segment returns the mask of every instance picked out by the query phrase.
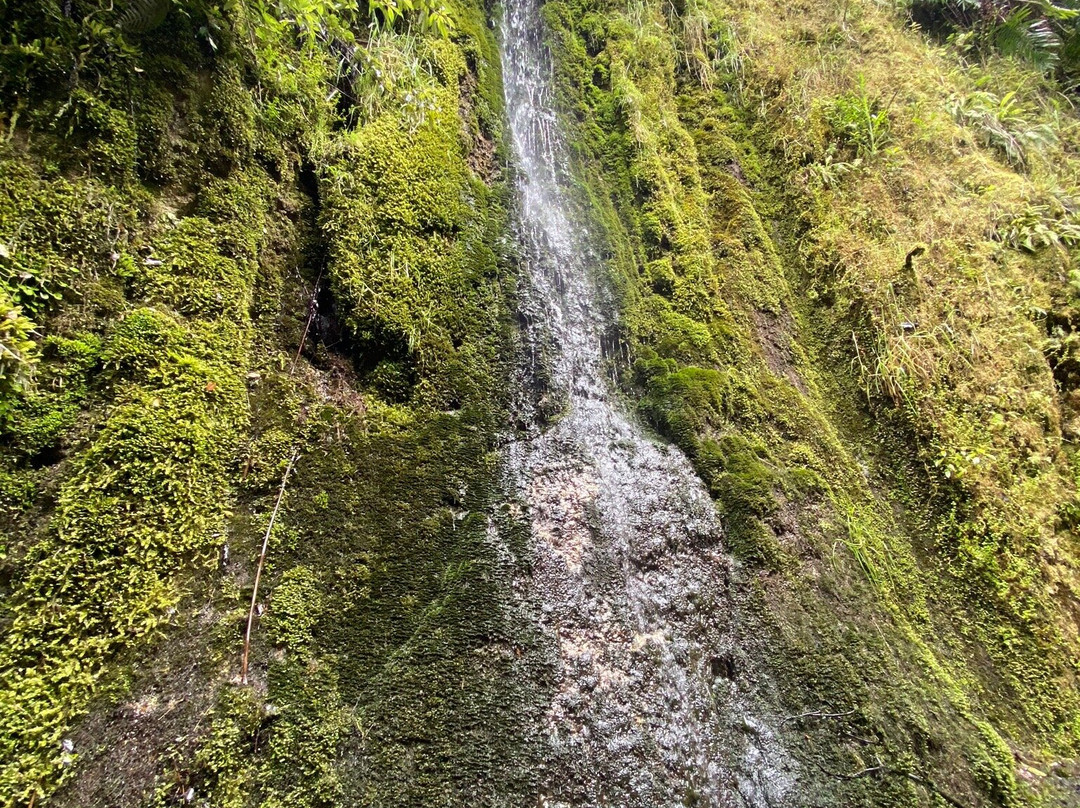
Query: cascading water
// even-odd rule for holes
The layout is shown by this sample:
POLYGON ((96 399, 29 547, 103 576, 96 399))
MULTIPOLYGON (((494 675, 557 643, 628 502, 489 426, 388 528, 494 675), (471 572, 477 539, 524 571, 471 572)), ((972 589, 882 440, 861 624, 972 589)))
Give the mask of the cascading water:
POLYGON ((752 676, 733 637, 731 562, 723 551, 714 505, 682 453, 649 439, 620 408, 608 381, 602 339, 611 324, 591 257, 568 191, 568 168, 552 96, 551 63, 544 45, 538 0, 507 0, 501 31, 507 111, 518 170, 518 233, 528 281, 521 300, 534 385, 542 365, 545 393, 565 403, 565 413, 544 431, 529 407, 524 407, 532 434, 513 449, 519 489, 528 506, 533 538, 532 590, 543 631, 552 648, 554 681, 543 729, 550 752, 541 780, 541 806, 777 806, 791 802, 795 768, 770 727, 753 716, 739 680, 752 676))

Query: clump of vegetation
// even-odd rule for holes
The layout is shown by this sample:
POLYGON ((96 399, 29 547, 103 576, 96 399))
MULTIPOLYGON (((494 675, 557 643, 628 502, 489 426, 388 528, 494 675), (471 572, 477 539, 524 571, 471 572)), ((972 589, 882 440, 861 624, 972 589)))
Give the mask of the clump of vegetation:
POLYGON ((1032 2, 1025 0, 991 0, 987 3, 968 0, 911 0, 910 13, 913 20, 932 31, 956 31, 955 43, 960 49, 973 50, 984 56, 994 52, 1023 59, 1042 72, 1056 72, 1068 83, 1074 82, 1080 65, 1077 61, 1077 43, 1080 39, 1077 10, 1070 3, 1032 2))
POLYGON ((949 103, 949 109, 957 121, 971 128, 982 143, 999 151, 1009 163, 1019 168, 1027 167, 1029 151, 1054 145, 1058 139, 1049 123, 1031 123, 1019 107, 1014 90, 1000 97, 989 91, 976 91, 962 98, 954 96, 949 103))
POLYGON ((38 345, 32 338, 36 325, 24 315, 21 307, 15 305, 7 295, 0 291, 0 420, 6 415, 17 395, 27 389, 31 379, 33 367, 38 357, 38 345))
POLYGON ((856 150, 859 156, 874 157, 887 145, 889 138, 889 112, 888 105, 882 103, 881 99, 871 97, 866 87, 865 80, 860 77, 859 92, 839 96, 828 107, 828 118, 831 125, 844 141, 856 150))
POLYGON ((352 134, 326 175, 324 224, 334 236, 329 265, 330 277, 349 311, 349 322, 363 348, 370 380, 390 402, 428 401, 442 408, 453 408, 476 392, 475 384, 500 360, 459 349, 463 333, 495 333, 499 327, 492 318, 498 293, 492 282, 497 273, 499 219, 478 219, 472 211, 489 209, 494 200, 488 187, 471 172, 464 156, 470 144, 461 133, 459 87, 467 68, 460 51, 440 42, 425 47, 427 81, 416 93, 427 99, 424 123, 414 125, 408 105, 389 108, 352 134), (440 300, 477 301, 454 309, 444 308, 440 300))
POLYGON ((1002 212, 993 224, 993 236, 1016 249, 1021 249, 1033 254, 1044 248, 1053 246, 1064 250, 1080 245, 1080 222, 1075 202, 1071 200, 1052 199, 1045 202, 1028 202, 1017 212, 1002 212))
MULTIPOLYGON (((0 772, 4 792, 28 798, 55 776, 61 740, 69 722, 85 710, 112 653, 158 631, 179 597, 168 582, 182 561, 214 551, 213 531, 223 517, 227 491, 227 464, 246 422, 246 407, 237 365, 245 354, 247 338, 244 323, 227 320, 209 330, 148 309, 134 314, 131 323, 122 323, 101 354, 114 371, 121 371, 106 419, 87 448, 74 457, 57 494, 57 507, 47 534, 19 560, 4 608, 8 623, 0 665, 11 686, 2 702, 4 765, 0 772)), ((158 299, 193 315, 212 315, 214 302, 192 302, 186 290, 195 287, 202 262, 187 263, 184 252, 173 243, 160 254, 175 260, 173 279, 190 278, 158 299)), ((198 243, 218 255, 212 240, 198 243)), ((241 286, 239 302, 251 293, 241 286)))

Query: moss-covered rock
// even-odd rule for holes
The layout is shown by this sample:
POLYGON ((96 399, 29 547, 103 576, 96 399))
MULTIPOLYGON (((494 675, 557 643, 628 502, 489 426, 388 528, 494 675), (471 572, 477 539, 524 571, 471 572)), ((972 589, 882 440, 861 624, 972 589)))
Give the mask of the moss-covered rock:
MULTIPOLYGON (((984 774, 1000 756, 1001 732, 1038 754, 1070 751, 1076 715, 1068 640, 1043 593, 1070 580, 1066 553, 1057 571, 1036 571, 1041 553, 1030 517, 1042 507, 1026 497, 1037 486, 1003 471, 989 484, 987 453, 991 444, 963 396, 977 396, 956 360, 957 341, 919 342, 910 278, 926 248, 922 237, 900 250, 896 233, 937 214, 903 200, 924 177, 917 161, 940 159, 907 131, 887 99, 912 91, 881 60, 873 64, 876 84, 839 65, 823 74, 847 85, 833 96, 819 95, 813 53, 841 25, 850 43, 875 42, 912 54, 921 46, 873 10, 851 12, 878 27, 836 21, 841 12, 791 9, 775 21, 767 3, 695 3, 672 7, 547 3, 561 91, 587 201, 615 254, 610 264, 634 369, 623 378, 648 421, 687 452, 721 506, 732 550, 764 575, 757 619, 776 639, 770 655, 784 699, 795 713, 841 713, 846 703, 880 705, 835 736, 836 717, 807 726, 815 763, 837 773, 817 787, 839 787, 850 804, 913 804, 947 795, 990 804, 1023 799, 1023 790, 984 774), (867 748, 879 749, 885 789, 845 779, 844 772, 868 768, 867 748), (940 755, 942 744, 973 749, 966 762, 940 755), (866 663, 882 650, 872 635, 887 637, 892 650, 882 665, 866 663), (937 345, 952 364, 926 375, 937 345), (845 636, 828 641, 838 610, 849 625, 845 636), (1007 491, 1012 505, 988 502, 989 490, 1007 491), (885 284, 877 273, 888 259, 896 263, 885 284), (963 481, 942 487, 939 468, 963 481), (863 389, 871 407, 849 404, 863 389), (843 742, 844 732, 875 742, 843 742), (877 405, 891 396, 891 416, 877 405), (895 155, 909 147, 902 169, 895 155)), ((935 289, 922 285, 921 303, 952 296, 989 252, 939 254, 935 289)), ((1026 439, 1054 456, 1054 416, 1048 413, 1026 439)), ((1022 472, 1057 490, 1048 464, 1022 472)), ((1046 376, 1037 361, 1021 372, 1046 376)), ((980 221, 973 201, 962 214, 980 221)))
MULTIPOLYGON (((507 497, 500 450, 511 396, 513 261, 506 243, 509 201, 497 46, 480 3, 453 3, 453 36, 388 24, 371 30, 361 9, 328 4, 173 3, 156 26, 117 26, 124 10, 96 0, 48 1, 0 8, 0 343, 0 804, 333 805, 507 805, 534 801, 546 665, 515 582, 528 575, 528 537, 507 497), (241 636, 255 594, 250 686, 236 686, 241 636), (265 532, 270 551, 258 594, 251 586, 265 532)), ((768 660, 775 706, 808 771, 803 787, 822 802, 850 805, 1023 805, 1031 798, 1013 763, 1075 752, 1080 732, 1077 702, 1075 426, 1072 129, 1015 164, 976 112, 1021 84, 1008 125, 1057 125, 1046 83, 1008 62, 966 65, 872 2, 779 5, 756 0, 615 4, 599 0, 550 0, 544 7, 579 191, 619 304, 622 390, 645 422, 688 455, 719 505, 749 609, 746 650, 768 660)))

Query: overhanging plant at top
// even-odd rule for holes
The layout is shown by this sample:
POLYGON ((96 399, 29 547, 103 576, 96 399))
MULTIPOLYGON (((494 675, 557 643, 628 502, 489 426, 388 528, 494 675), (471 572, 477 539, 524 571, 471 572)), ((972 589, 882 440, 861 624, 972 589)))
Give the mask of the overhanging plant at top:
POLYGON ((1080 4, 1075 0, 918 0, 911 0, 909 11, 912 20, 925 29, 940 33, 955 33, 958 43, 977 53, 985 54, 994 52, 1028 61, 1044 72, 1055 72, 1071 82, 1080 77, 1080 4))

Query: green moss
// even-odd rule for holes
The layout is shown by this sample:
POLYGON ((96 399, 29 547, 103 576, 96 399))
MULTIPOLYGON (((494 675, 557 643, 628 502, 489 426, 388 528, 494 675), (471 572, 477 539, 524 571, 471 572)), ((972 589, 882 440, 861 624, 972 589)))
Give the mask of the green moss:
POLYGON ((466 67, 463 52, 447 43, 434 43, 426 55, 435 77, 421 93, 429 105, 422 122, 414 127, 400 111, 388 111, 354 132, 343 156, 329 168, 322 183, 324 203, 323 223, 330 240, 330 274, 335 290, 347 308, 349 325, 355 334, 362 367, 370 373, 370 384, 391 402, 417 401, 454 409, 467 399, 491 391, 482 381, 497 362, 491 339, 502 328, 496 318, 501 292, 495 283, 500 259, 499 236, 506 224, 501 199, 470 171, 459 116, 460 86, 466 67))
POLYGON ((181 350, 186 333, 179 319, 173 315, 153 308, 139 308, 131 311, 122 319, 116 322, 109 331, 102 355, 102 360, 106 368, 115 372, 118 378, 130 380, 149 380, 155 377, 167 363, 171 353, 181 350))
POLYGON ((983 743, 976 748, 973 764, 973 771, 978 783, 994 805, 1009 806, 1021 804, 1019 793, 1014 771, 1014 762, 1012 752, 995 729, 986 722, 977 722, 978 735, 983 743))
POLYGON ((5 606, 12 619, 0 663, 13 683, 3 700, 5 765, 0 777, 9 793, 26 794, 40 787, 28 774, 54 762, 61 735, 71 717, 83 711, 109 652, 154 630, 175 600, 166 580, 181 556, 205 550, 220 511, 211 504, 223 501, 224 463, 230 444, 220 441, 238 426, 200 386, 188 387, 181 375, 170 388, 128 393, 114 409, 94 445, 77 459, 72 473, 60 492, 53 533, 28 557, 12 598, 5 606))
POLYGON ((248 804, 333 805, 355 794, 388 805, 518 802, 529 794, 537 760, 530 716, 540 702, 532 689, 539 669, 538 644, 527 623, 507 611, 509 560, 498 548, 509 547, 518 559, 526 548, 527 530, 514 522, 499 499, 502 469, 491 445, 490 412, 470 407, 457 415, 419 414, 406 429, 351 420, 322 423, 309 431, 310 444, 321 448, 301 456, 282 514, 283 531, 297 540, 272 539, 268 613, 256 633, 252 675, 268 682, 256 752, 240 730, 228 729, 244 753, 222 747, 212 734, 179 789, 193 787, 215 804, 234 779, 244 784, 248 804), (214 765, 236 774, 211 775, 214 765))
POLYGON ((732 434, 715 441, 707 440, 700 449, 698 463, 712 494, 722 506, 727 523, 730 548, 738 557, 777 570, 782 562, 783 551, 765 523, 778 509, 777 495, 781 485, 781 478, 773 468, 766 464, 767 454, 763 447, 754 447, 740 435, 732 434))
POLYGON ((41 317, 53 310, 82 272, 107 270, 119 220, 131 216, 130 203, 113 190, 93 180, 76 183, 62 177, 38 174, 34 162, 13 156, 10 144, 0 149, 0 244, 4 245, 0 260, 0 288, 31 317, 41 317))
POLYGON ((242 81, 239 66, 234 62, 226 62, 219 66, 212 80, 212 89, 208 99, 205 115, 213 124, 212 132, 215 137, 215 151, 238 164, 251 155, 255 145, 256 135, 255 119, 257 114, 255 100, 242 81))
MULTIPOLYGON (((170 626, 189 591, 176 586, 180 577, 191 587, 222 545, 237 459, 249 425, 247 381, 255 335, 250 316, 256 275, 282 269, 268 251, 298 250, 296 222, 289 220, 301 150, 314 146, 330 105, 324 88, 338 57, 326 53, 302 62, 292 36, 255 40, 238 15, 246 10, 178 9, 156 30, 129 42, 102 20, 103 5, 77 1, 67 13, 56 4, 0 10, 9 38, 0 49, 5 91, 0 117, 8 124, 0 159, 0 295, 35 319, 42 354, 34 386, 4 396, 3 521, 17 528, 3 544, 5 646, 0 653, 0 805, 40 801, 73 772, 61 743, 104 691, 121 689, 134 678, 122 670, 170 626), (266 129, 292 121, 292 140, 276 141, 266 129), (247 40, 238 52, 233 27, 247 40)), ((225 707, 231 722, 246 726, 235 709, 225 707)), ((256 447, 270 455, 269 432, 256 447)))
POLYGON ((236 323, 242 321, 248 314, 253 263, 246 253, 255 245, 243 244, 248 248, 235 257, 229 257, 236 246, 226 239, 227 231, 199 218, 187 217, 155 244, 150 257, 144 260, 138 287, 142 296, 151 301, 163 302, 182 314, 215 319, 221 318, 236 323))
MULTIPOLYGON (((38 542, 21 548, 11 579, 11 593, 3 605, 8 632, 0 663, 8 684, 1 694, 3 767, 0 771, 0 790, 17 800, 49 792, 65 772, 60 741, 73 722, 86 711, 115 653, 144 642, 166 625, 180 595, 171 584, 180 567, 215 553, 229 495, 229 465, 248 422, 243 378, 251 339, 249 320, 253 259, 260 232, 244 238, 240 250, 225 234, 238 232, 239 223, 214 225, 204 219, 187 218, 154 240, 147 259, 128 264, 144 297, 169 309, 136 307, 106 330, 104 340, 90 333, 48 337, 38 387, 13 411, 7 433, 16 452, 32 458, 61 445, 83 420, 82 411, 94 396, 105 396, 103 416, 89 426, 86 445, 68 458, 47 528, 38 542), (105 368, 104 385, 91 382, 99 362, 105 368)), ((123 208, 106 213, 94 204, 95 184, 80 187, 58 180, 41 188, 75 210, 89 209, 72 223, 85 222, 87 236, 45 218, 22 231, 27 247, 40 255, 77 256, 90 244, 94 255, 109 229, 95 215, 116 216, 123 208)))
MULTIPOLYGON (((160 320, 139 314, 107 348, 106 357, 118 367, 124 367, 124 343, 131 347, 132 368, 146 368, 145 384, 124 383, 98 436, 73 461, 72 470, 60 489, 52 530, 24 562, 12 597, 5 606, 12 619, 0 664, 16 681, 2 703, 5 714, 3 743, 9 763, 0 776, 10 793, 28 793, 40 787, 29 774, 50 758, 69 719, 83 711, 110 652, 155 630, 176 598, 167 581, 181 559, 214 545, 211 529, 221 518, 226 491, 226 465, 245 421, 245 403, 229 385, 215 383, 215 364, 180 350, 162 351, 160 320)), ((172 322, 173 334, 182 333, 180 323, 172 322)))
MULTIPOLYGON (((176 93, 153 92, 168 63, 165 53, 146 64, 150 82, 138 92, 138 170, 145 179, 169 185, 119 244, 103 271, 125 295, 98 325, 103 372, 82 406, 100 408, 100 428, 84 424, 89 443, 64 461, 60 502, 45 540, 18 567, 22 582, 12 611, 30 650, 54 630, 46 616, 31 625, 38 594, 51 595, 43 575, 69 560, 86 598, 66 590, 56 602, 83 622, 66 635, 50 671, 84 660, 94 668, 75 683, 39 744, 5 773, 44 793, 56 783, 57 769, 44 753, 79 716, 118 653, 135 659, 179 608, 176 577, 208 561, 224 539, 227 509, 239 498, 227 536, 245 574, 282 473, 282 459, 297 445, 310 448, 291 479, 262 584, 270 609, 255 634, 251 676, 266 693, 223 687, 205 729, 177 741, 159 783, 158 801, 167 804, 190 789, 207 804, 339 805, 347 788, 387 804, 431 804, 489 790, 521 796, 531 775, 524 714, 529 677, 517 676, 526 633, 506 626, 491 524, 513 534, 505 513, 488 519, 502 475, 489 442, 502 418, 503 363, 509 361, 504 189, 496 160, 501 100, 495 46, 480 8, 468 7, 454 43, 384 32, 369 45, 388 59, 415 52, 423 60, 414 85, 426 104, 423 118, 391 105, 368 117, 359 104, 327 128, 326 84, 337 62, 320 45, 298 60, 292 32, 268 27, 253 38, 258 64, 243 64, 227 35, 212 70, 188 52, 178 62, 176 93), (323 286, 300 359, 294 360, 317 278, 323 286), (522 763, 509 779, 494 748, 522 763), (438 751, 413 765, 413 750, 424 744, 438 751), (254 75, 262 82, 257 97, 245 85, 254 75)), ((49 705, 58 685, 43 669, 22 693, 36 705, 49 705)), ((227 580, 224 623, 237 618, 247 577, 227 580)), ((21 741, 29 728, 13 725, 10 737, 21 741)), ((185 28, 170 15, 171 37, 185 28)))
POLYGON ((269 641, 284 648, 289 652, 297 655, 302 659, 311 653, 313 639, 312 630, 318 621, 322 607, 319 583, 314 574, 309 568, 298 566, 283 574, 273 593, 271 620, 267 628, 269 641))
POLYGON ((37 377, 35 387, 10 409, 4 431, 14 453, 30 459, 58 446, 65 435, 73 428, 90 391, 91 375, 101 360, 101 342, 94 334, 84 334, 74 338, 51 336, 44 341, 45 363, 37 377))
POLYGON ((130 114, 110 106, 98 96, 82 88, 75 88, 53 125, 65 135, 67 140, 85 145, 85 156, 89 169, 97 175, 116 178, 124 182, 134 176, 137 156, 137 140, 135 128, 130 114))
MULTIPOLYGON (((222 808, 243 808, 247 803, 257 774, 250 758, 259 740, 265 706, 250 688, 229 688, 222 689, 211 718, 211 725, 194 758, 193 768, 200 773, 196 785, 183 784, 178 788, 182 792, 193 787, 200 800, 210 797, 213 805, 222 808)), ((156 803, 166 805, 170 804, 176 796, 178 784, 170 782, 158 789, 156 803)))
POLYGON ((262 805, 268 808, 284 808, 293 804, 309 808, 339 805, 344 798, 339 765, 339 747, 350 727, 348 712, 338 694, 335 671, 327 664, 303 664, 295 660, 273 665, 268 673, 275 714, 263 768, 262 805))

